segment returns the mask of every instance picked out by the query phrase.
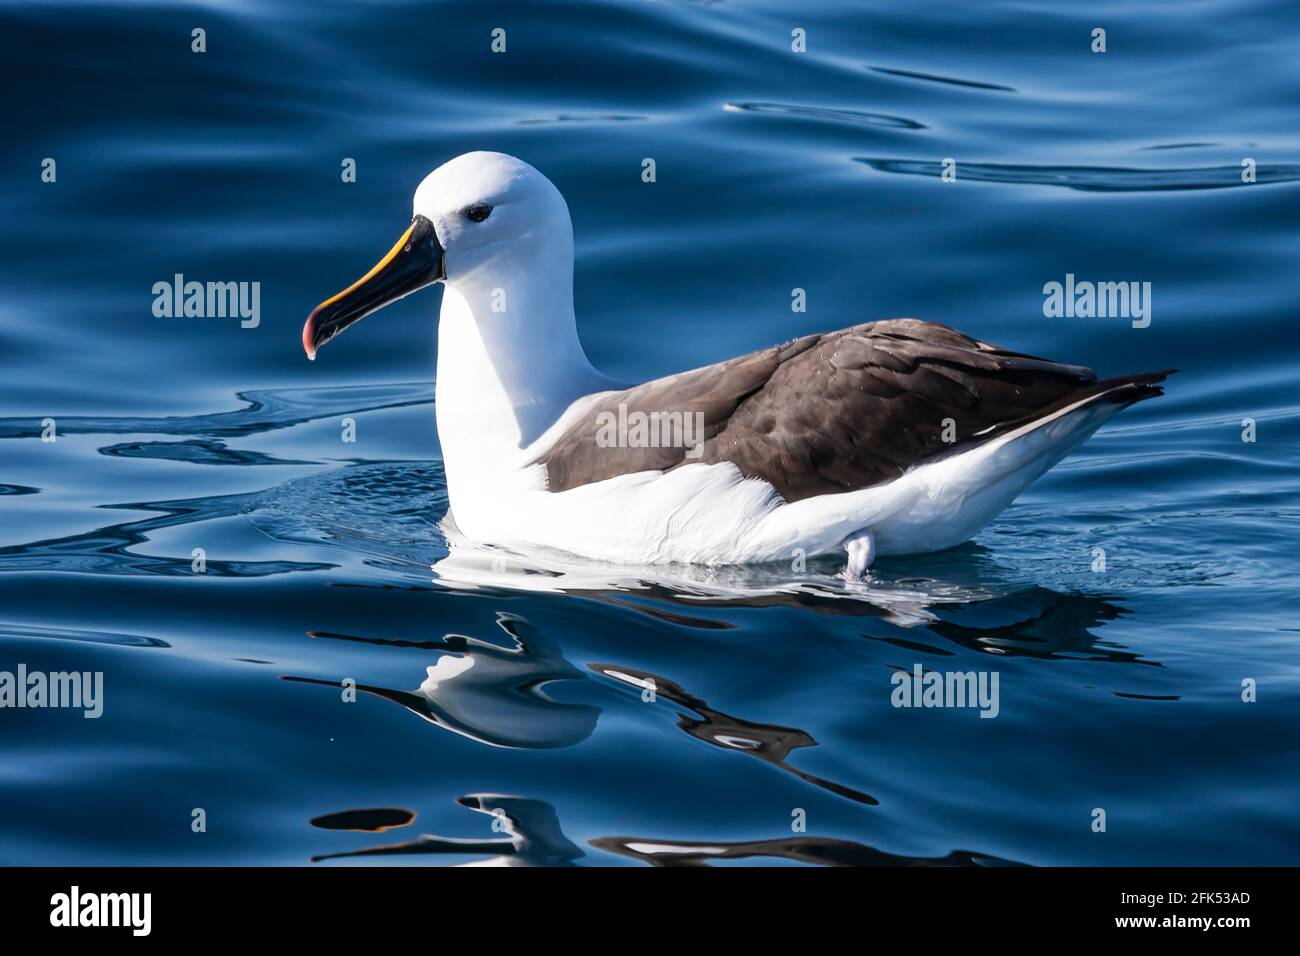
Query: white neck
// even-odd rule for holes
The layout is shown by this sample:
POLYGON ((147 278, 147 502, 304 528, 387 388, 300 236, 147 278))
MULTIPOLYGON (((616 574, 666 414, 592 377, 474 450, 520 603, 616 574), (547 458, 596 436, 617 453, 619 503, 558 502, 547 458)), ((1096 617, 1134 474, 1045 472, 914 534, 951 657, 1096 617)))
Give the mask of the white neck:
POLYGON ((562 266, 555 271, 534 269, 513 271, 508 286, 472 277, 445 288, 439 321, 435 404, 438 430, 453 511, 458 500, 479 499, 487 486, 499 485, 525 464, 524 450, 558 419, 575 399, 612 385, 591 366, 578 339, 572 303, 572 272, 562 266))

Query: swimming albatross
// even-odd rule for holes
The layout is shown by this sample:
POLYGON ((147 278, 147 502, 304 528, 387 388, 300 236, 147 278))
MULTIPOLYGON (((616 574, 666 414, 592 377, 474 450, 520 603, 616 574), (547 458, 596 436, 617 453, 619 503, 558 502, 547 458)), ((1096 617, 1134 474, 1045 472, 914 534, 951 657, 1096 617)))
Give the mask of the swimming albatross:
POLYGON ((1167 370, 1099 380, 1093 371, 1001 349, 935 323, 909 319, 879 321, 801 338, 730 360, 627 388, 594 370, 579 341, 573 307, 573 237, 568 207, 558 189, 533 167, 505 154, 475 151, 455 158, 429 174, 414 193, 414 219, 393 248, 365 276, 312 311, 302 331, 308 357, 350 325, 409 293, 440 281, 445 285, 438 327, 436 418, 455 528, 472 541, 504 547, 555 549, 587 558, 626 564, 744 564, 848 551, 848 574, 861 576, 876 555, 929 552, 960 544, 978 532, 1032 482, 1089 437, 1119 409, 1159 394, 1167 370), (610 422, 648 421, 699 424, 673 432, 691 441, 657 441, 642 428, 611 435, 610 422))

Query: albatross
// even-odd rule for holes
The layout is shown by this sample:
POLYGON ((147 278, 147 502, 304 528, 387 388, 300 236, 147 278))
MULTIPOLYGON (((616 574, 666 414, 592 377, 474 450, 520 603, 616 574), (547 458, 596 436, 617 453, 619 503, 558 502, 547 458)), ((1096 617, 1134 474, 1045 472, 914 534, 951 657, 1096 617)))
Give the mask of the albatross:
POLYGON ((906 317, 803 336, 747 355, 629 387, 594 369, 578 337, 573 301, 574 244, 571 218, 563 195, 543 174, 517 158, 494 152, 470 152, 447 162, 425 177, 414 194, 413 220, 390 251, 364 276, 311 311, 301 338, 308 358, 347 327, 396 300, 438 282, 444 283, 437 333, 435 413, 454 528, 468 540, 491 547, 554 550, 616 564, 751 564, 847 552, 846 575, 863 577, 875 556, 930 552, 961 544, 982 529, 1035 480, 1088 438, 1117 411, 1158 394, 1169 370, 1099 379, 1093 370, 999 348, 940 324, 906 317), (647 440, 646 429, 609 429, 611 421, 690 422, 679 441, 647 440))

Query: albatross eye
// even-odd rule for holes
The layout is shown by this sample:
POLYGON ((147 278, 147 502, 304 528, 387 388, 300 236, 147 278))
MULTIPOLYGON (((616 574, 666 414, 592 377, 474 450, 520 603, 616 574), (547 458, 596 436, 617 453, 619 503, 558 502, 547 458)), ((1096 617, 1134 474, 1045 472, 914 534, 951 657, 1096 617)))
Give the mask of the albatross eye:
POLYGON ((490 215, 493 210, 492 206, 484 204, 477 204, 467 208, 464 213, 466 217, 473 222, 480 223, 486 220, 490 215))

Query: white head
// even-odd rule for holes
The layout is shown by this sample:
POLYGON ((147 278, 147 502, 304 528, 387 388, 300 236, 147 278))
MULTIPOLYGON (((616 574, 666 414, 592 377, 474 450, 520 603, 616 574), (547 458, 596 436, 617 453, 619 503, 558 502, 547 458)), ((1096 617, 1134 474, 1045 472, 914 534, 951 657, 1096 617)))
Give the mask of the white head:
POLYGON ((567 282, 572 279, 573 238, 569 209, 560 191, 544 176, 524 161, 501 153, 477 151, 461 155, 430 173, 415 190, 413 215, 426 217, 433 225, 445 256, 444 272, 446 284, 465 288, 485 278, 502 278, 529 268, 562 268, 567 282))
MULTIPOLYGON (((479 151, 461 155, 432 171, 415 190, 412 223, 385 257, 360 280, 314 309, 303 328, 303 346, 312 359, 320 346, 352 324, 404 296, 440 281, 473 304, 476 319, 506 325, 512 304, 544 299, 548 308, 524 310, 539 322, 547 315, 572 318, 573 232, 567 205, 558 189, 531 165, 505 154, 479 151)), ((522 310, 512 309, 517 320, 522 310)))

